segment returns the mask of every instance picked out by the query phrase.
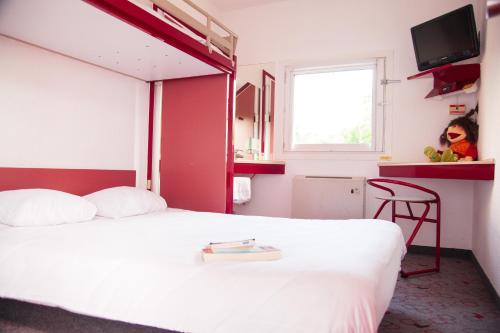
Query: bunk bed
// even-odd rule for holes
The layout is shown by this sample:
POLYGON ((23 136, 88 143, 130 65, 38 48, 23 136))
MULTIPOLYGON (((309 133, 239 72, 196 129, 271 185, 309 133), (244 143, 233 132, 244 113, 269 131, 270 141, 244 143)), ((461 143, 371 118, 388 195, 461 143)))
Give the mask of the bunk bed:
MULTIPOLYGON (((59 297, 75 299, 67 303, 44 297, 34 281, 27 279, 31 287, 20 286, 3 289, 4 298, 63 308, 76 313, 134 324, 148 325, 166 330, 201 332, 314 331, 376 331, 393 294, 401 258, 405 251, 402 235, 398 227, 388 222, 361 221, 332 223, 321 221, 294 221, 287 219, 245 217, 170 209, 164 213, 115 221, 99 219, 76 225, 16 230, 0 225, 2 276, 9 284, 13 274, 36 276, 61 279, 59 297), (271 235, 284 236, 276 244, 293 255, 274 266, 256 262, 249 265, 204 265, 193 256, 202 240, 197 228, 234 238, 246 229, 258 232, 264 240, 271 235), (53 261, 51 255, 70 243, 76 246, 65 256, 71 263, 60 261, 58 266, 49 270, 37 256, 53 261), (100 292, 85 296, 77 289, 89 287, 90 280, 97 284, 107 281, 100 292), (124 271, 116 271, 110 263, 117 260, 134 263, 123 267, 124 271), (182 281, 169 285, 167 279, 185 279, 196 282, 197 290, 182 281), (202 296, 224 297, 218 302, 207 298, 197 303, 202 296), (89 264, 85 267, 74 261, 76 255, 89 264), (146 238, 132 246, 138 236, 146 234, 146 238), (149 278, 147 286, 138 286, 144 277, 149 278), (37 294, 41 298, 16 296, 20 295, 37 294), (139 303, 150 296, 156 301, 139 303), (91 300, 106 300, 111 303, 95 303, 91 300), (15 266, 27 258, 28 265, 15 266), (251 303, 244 302, 240 295, 245 295, 251 303), (75 280, 66 280, 72 273, 75 280), (164 246, 170 241, 175 247, 164 246)), ((170 98, 186 94, 190 82, 196 82, 197 87, 216 84, 217 101, 209 109, 218 113, 217 124, 223 133, 218 140, 205 140, 204 144, 213 146, 209 160, 181 130, 163 132, 162 170, 170 174, 163 195, 169 204, 177 201, 177 207, 205 211, 207 198, 216 198, 217 212, 231 213, 232 207, 233 154, 232 127, 237 35, 190 1, 184 0, 185 11, 167 0, 49 0, 29 1, 5 0, 0 3, 0 34, 63 54, 150 83, 148 158, 148 181, 154 173, 152 151, 156 90, 153 82, 162 81, 166 88, 161 93, 170 111, 161 113, 168 118, 165 123, 182 130, 186 120, 178 117, 179 110, 191 112, 192 122, 197 122, 196 135, 212 138, 212 122, 199 120, 207 106, 205 101, 197 109, 189 98, 170 98), (217 180, 216 187, 204 183, 196 190, 197 178, 217 180), (220 162, 216 171, 200 164, 220 162), (200 202, 196 207, 182 206, 189 201, 200 202), (203 24, 187 12, 203 17, 203 24), (200 166, 185 172, 195 161, 200 166), (219 188, 216 195, 210 192, 211 187, 219 188), (192 194, 203 197, 193 200, 192 194)), ((36 187, 56 189, 82 195, 110 186, 133 185, 133 171, 113 170, 103 173, 96 170, 76 170, 0 168, 0 180, 7 175, 12 181, 0 181, 0 191, 36 187)), ((18 301, 1 300, 18 310, 18 301)), ((48 313, 43 310, 30 309, 32 313, 48 313)), ((120 326, 119 331, 126 332, 125 326, 120 326)))
MULTIPOLYGON (((164 91, 178 80, 190 78, 192 84, 202 88, 213 89, 211 81, 218 75, 228 79, 215 89, 223 93, 212 108, 225 132, 213 144, 217 152, 210 159, 219 162, 219 169, 211 171, 218 174, 212 177, 223 184, 209 184, 220 189, 217 193, 206 192, 199 201, 218 201, 214 208, 209 210, 232 213, 233 147, 232 140, 233 96, 236 66, 235 51, 237 36, 217 20, 188 0, 184 0, 186 12, 166 0, 88 0, 84 1, 70 0, 53 0, 25 1, 5 0, 0 3, 0 35, 33 45, 100 67, 150 83, 148 158, 148 183, 154 177, 159 161, 153 161, 152 146, 156 136, 168 150, 163 159, 162 168, 167 168, 172 178, 163 181, 181 182, 178 187, 187 181, 183 173, 193 162, 187 158, 194 156, 184 156, 184 163, 169 164, 169 153, 175 154, 176 147, 181 141, 184 150, 192 152, 199 151, 199 161, 195 168, 189 168, 191 181, 202 184, 203 179, 211 179, 210 173, 205 170, 204 156, 197 146, 199 142, 188 142, 178 137, 170 137, 168 142, 157 133, 153 133, 155 99, 161 100, 162 91, 154 88, 156 82, 162 82, 164 91), (199 14, 197 19, 188 15, 187 11, 199 14)), ((211 124, 198 123, 196 130, 199 137, 213 137, 211 124)), ((183 197, 178 208, 188 208, 198 210, 207 210, 207 205, 194 206, 182 206, 193 199, 193 192, 190 197, 183 197)), ((167 111, 164 104, 160 113, 177 113, 176 108, 188 108, 187 105, 171 105, 167 111)), ((176 201, 178 192, 161 192, 169 201, 176 201)), ((170 123, 181 130, 189 124, 178 118, 178 124, 170 123)), ((195 115, 204 115, 203 108, 192 111, 195 115)), ((209 97, 203 102, 208 105, 211 101, 209 97)), ((209 148, 205 142, 204 147, 209 148)))

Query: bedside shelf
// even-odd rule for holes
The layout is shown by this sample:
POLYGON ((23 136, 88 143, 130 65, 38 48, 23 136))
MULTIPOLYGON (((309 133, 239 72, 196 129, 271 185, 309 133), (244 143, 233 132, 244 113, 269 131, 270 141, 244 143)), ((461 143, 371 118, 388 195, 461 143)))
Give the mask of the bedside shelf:
POLYGON ((494 160, 482 160, 484 161, 459 162, 419 163, 402 163, 382 162, 378 164, 379 168, 379 175, 382 177, 394 177, 417 178, 449 179, 468 180, 494 180, 495 163, 494 160))

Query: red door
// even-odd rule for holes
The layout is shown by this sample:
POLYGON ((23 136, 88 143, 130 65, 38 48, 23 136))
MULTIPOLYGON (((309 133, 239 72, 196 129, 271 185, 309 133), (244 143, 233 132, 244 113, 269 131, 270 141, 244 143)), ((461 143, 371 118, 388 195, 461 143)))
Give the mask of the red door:
POLYGON ((160 181, 160 193, 166 200, 169 207, 188 209, 197 211, 226 212, 226 180, 227 162, 226 158, 227 140, 228 75, 212 75, 208 76, 169 80, 163 81, 160 181))

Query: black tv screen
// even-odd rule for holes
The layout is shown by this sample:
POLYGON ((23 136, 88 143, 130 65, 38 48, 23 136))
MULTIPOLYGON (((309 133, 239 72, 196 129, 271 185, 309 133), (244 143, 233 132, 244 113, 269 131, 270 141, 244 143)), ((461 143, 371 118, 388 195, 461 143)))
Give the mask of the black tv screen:
POLYGON ((411 28, 413 42, 418 68, 420 71, 474 57, 479 55, 479 44, 472 5, 468 5, 431 20, 411 28))

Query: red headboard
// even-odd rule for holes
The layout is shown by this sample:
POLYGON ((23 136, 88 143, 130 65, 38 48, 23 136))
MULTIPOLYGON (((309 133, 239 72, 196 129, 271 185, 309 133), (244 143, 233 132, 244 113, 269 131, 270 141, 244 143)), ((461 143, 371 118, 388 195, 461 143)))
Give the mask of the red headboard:
POLYGON ((85 195, 105 188, 117 186, 135 186, 136 180, 136 174, 135 170, 101 170, 79 169, 54 169, 32 168, 4 168, 0 167, 0 191, 8 190, 32 188, 44 188, 58 190, 78 195, 85 195))

